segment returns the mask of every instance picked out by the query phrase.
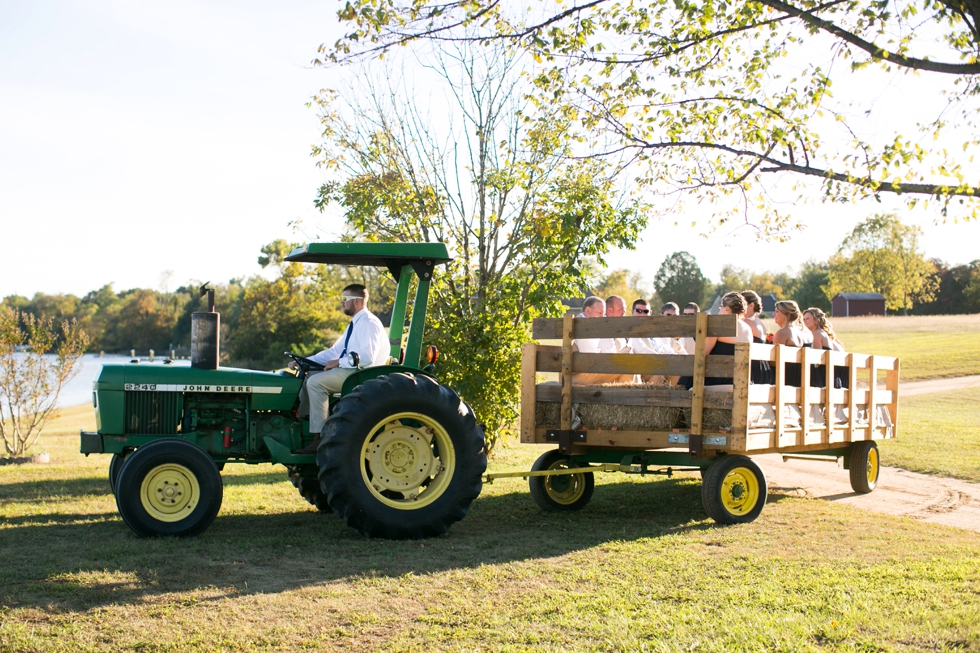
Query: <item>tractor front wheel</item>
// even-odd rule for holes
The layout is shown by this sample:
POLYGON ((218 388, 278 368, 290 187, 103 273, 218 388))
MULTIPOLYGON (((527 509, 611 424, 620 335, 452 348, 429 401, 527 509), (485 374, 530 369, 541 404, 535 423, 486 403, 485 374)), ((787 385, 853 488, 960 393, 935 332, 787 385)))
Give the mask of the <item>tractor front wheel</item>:
POLYGON ((221 477, 215 464, 208 454, 196 445, 182 440, 166 439, 141 447, 128 456, 119 473, 116 486, 116 500, 118 509, 125 523, 139 536, 189 536, 201 533, 212 523, 220 508, 223 490, 221 477))
MULTIPOLYGON (((594 492, 594 475, 591 471, 582 473, 536 476, 529 477, 529 488, 532 498, 543 510, 551 512, 574 511, 583 508, 590 500, 594 492)), ((578 466, 557 450, 551 450, 540 456, 532 467, 532 472, 571 469, 578 466)))
POLYGON ((366 381, 338 401, 324 428, 317 456, 320 484, 326 489, 330 506, 348 525, 364 535, 389 539, 417 539, 441 534, 467 514, 470 504, 480 494, 486 463, 485 438, 471 410, 455 392, 428 377, 397 373, 366 381))

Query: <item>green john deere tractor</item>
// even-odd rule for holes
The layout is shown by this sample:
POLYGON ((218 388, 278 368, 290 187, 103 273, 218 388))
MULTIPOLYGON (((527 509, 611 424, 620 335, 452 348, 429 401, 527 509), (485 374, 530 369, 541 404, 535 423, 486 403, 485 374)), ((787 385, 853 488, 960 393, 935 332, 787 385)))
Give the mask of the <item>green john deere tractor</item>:
POLYGON ((341 393, 330 398, 330 414, 321 433, 309 433, 309 422, 295 413, 304 376, 318 367, 313 361, 286 352, 298 365, 297 375, 218 367, 218 315, 213 309, 213 293, 209 297, 209 311, 193 315, 191 367, 170 362, 105 365, 93 388, 98 431, 81 433, 81 453, 112 453, 108 479, 124 522, 139 535, 195 535, 205 530, 217 516, 222 498, 221 470, 229 463, 282 463, 302 496, 321 511, 332 511, 363 535, 393 539, 420 538, 441 534, 467 514, 470 504, 480 494, 486 465, 485 437, 471 410, 452 389, 440 384, 432 374, 436 352, 430 347, 424 368, 421 360, 427 298, 435 266, 451 260, 443 243, 312 243, 292 251, 286 261, 386 268, 398 283, 389 330, 391 353, 390 364, 359 369, 346 379, 341 393), (410 325, 402 347, 407 304, 413 279, 417 279, 410 325), (322 436, 316 455, 293 454, 322 436))

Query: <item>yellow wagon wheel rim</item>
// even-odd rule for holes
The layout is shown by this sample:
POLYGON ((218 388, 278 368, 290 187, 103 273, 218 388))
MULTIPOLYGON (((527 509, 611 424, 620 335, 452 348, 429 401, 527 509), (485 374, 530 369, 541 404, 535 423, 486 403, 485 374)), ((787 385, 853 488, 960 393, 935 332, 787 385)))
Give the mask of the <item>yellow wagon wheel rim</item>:
POLYGON ((868 483, 873 486, 876 483, 879 472, 879 462, 878 451, 876 447, 871 447, 868 454, 867 460, 866 475, 868 483))
POLYGON ((413 412, 402 412, 386 418, 372 428, 361 449, 360 462, 362 478, 369 491, 384 505, 401 510, 415 510, 430 505, 445 492, 453 476, 456 464, 455 449, 448 433, 438 421, 424 414, 413 412))
POLYGON ((760 498, 760 485, 756 476, 750 469, 743 467, 737 467, 728 472, 721 484, 721 498, 724 508, 731 514, 737 516, 744 516, 753 510, 760 498))
MULTIPOLYGON (((562 505, 573 505, 583 496, 586 490, 585 474, 562 474, 564 475, 546 476, 544 485, 548 495, 555 503, 562 505)), ((548 466, 547 470, 560 469, 568 469, 572 467, 567 460, 561 459, 555 461, 548 466)))
POLYGON ((185 466, 172 463, 167 463, 153 468, 144 478, 141 484, 140 495, 142 506, 151 517, 161 522, 176 522, 186 518, 191 514, 198 503, 201 495, 200 485, 195 474, 185 466))

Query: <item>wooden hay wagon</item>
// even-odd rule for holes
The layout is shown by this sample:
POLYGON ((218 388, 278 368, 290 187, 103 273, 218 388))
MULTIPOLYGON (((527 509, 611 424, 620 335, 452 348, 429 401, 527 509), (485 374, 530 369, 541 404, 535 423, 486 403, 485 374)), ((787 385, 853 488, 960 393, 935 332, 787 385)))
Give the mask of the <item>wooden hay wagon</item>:
POLYGON ((594 472, 661 473, 701 469, 702 499, 706 512, 719 523, 752 522, 761 512, 767 499, 766 477, 750 455, 777 452, 787 456, 842 461, 856 493, 873 491, 880 471, 876 441, 897 437, 899 364, 898 358, 747 343, 736 343, 733 355, 705 355, 706 338, 736 335, 736 316, 696 316, 540 319, 534 321, 533 334, 536 340, 561 340, 561 346, 526 343, 523 349, 520 442, 557 445, 538 459, 531 472, 498 474, 492 476, 529 476, 531 495, 546 510, 578 510, 590 500, 594 486, 594 472), (675 355, 579 353, 574 345, 575 338, 693 338, 693 354, 675 355), (651 384, 579 384, 584 379, 594 383, 595 374, 693 377, 691 391, 651 384), (752 384, 753 361, 756 366, 767 363, 776 375, 774 385, 752 384), (787 363, 801 379, 799 388, 787 385, 787 363), (830 388, 809 386, 812 374, 830 380, 830 388), (730 385, 705 386, 705 378, 731 378, 730 385), (546 373, 558 373, 558 381, 541 380, 546 373), (835 375, 844 388, 833 388, 835 375))

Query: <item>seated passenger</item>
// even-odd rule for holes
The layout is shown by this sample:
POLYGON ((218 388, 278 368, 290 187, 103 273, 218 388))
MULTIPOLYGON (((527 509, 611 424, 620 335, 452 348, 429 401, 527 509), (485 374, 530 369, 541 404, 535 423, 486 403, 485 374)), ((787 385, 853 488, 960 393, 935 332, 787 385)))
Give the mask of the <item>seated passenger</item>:
MULTIPOLYGON (((752 343, 752 330, 743 319, 746 303, 742 295, 736 292, 730 292, 723 296, 719 310, 720 315, 737 315, 736 332, 735 336, 709 337, 705 340, 705 355, 723 355, 732 356, 735 352, 735 342, 752 343)), ((704 386, 730 386, 734 383, 732 377, 705 377, 704 386)), ((693 377, 682 377, 679 384, 689 388, 693 386, 693 377)))
MULTIPOLYGON (((573 340, 573 350, 582 353, 620 353, 620 349, 613 338, 581 338, 573 340)), ((572 385, 595 385, 605 383, 628 383, 633 381, 633 375, 617 375, 594 373, 577 373, 572 375, 572 385)), ((601 298, 592 296, 584 301, 582 313, 577 318, 588 318, 605 317, 605 304, 601 298)))
MULTIPOLYGON (((813 345, 815 349, 829 350, 841 352, 846 351, 837 337, 823 310, 812 306, 804 312, 803 319, 805 325, 811 332, 813 339, 813 345)), ((834 389, 847 388, 849 384, 848 368, 844 366, 834 366, 834 389)), ((822 366, 812 366, 819 368, 820 384, 814 383, 814 375, 811 373, 811 385, 818 387, 826 386, 825 377, 825 371, 822 366)))
MULTIPOLYGON (((765 325, 760 318, 762 311, 761 297, 753 290, 743 290, 742 294, 746 301, 745 323, 749 326, 752 331, 754 343, 765 344, 768 333, 765 325)), ((751 382, 754 384, 771 385, 775 384, 775 373, 768 361, 754 360, 751 363, 751 382)))
MULTIPOLYGON (((669 338, 651 337, 630 339, 632 353, 664 355, 673 353, 669 338)), ((636 317, 650 317, 652 310, 648 301, 642 298, 634 301, 632 305, 631 316, 636 317)), ((641 375, 642 383, 658 385, 663 384, 665 378, 661 375, 641 375)))
MULTIPOLYGON (((808 331, 803 328, 800 309, 796 302, 791 300, 784 300, 776 303, 773 317, 779 329, 774 333, 773 345, 784 345, 794 347, 812 347, 812 339, 808 331)), ((801 387, 802 379, 802 366, 798 363, 785 363, 783 380, 785 385, 793 387, 801 387)))

